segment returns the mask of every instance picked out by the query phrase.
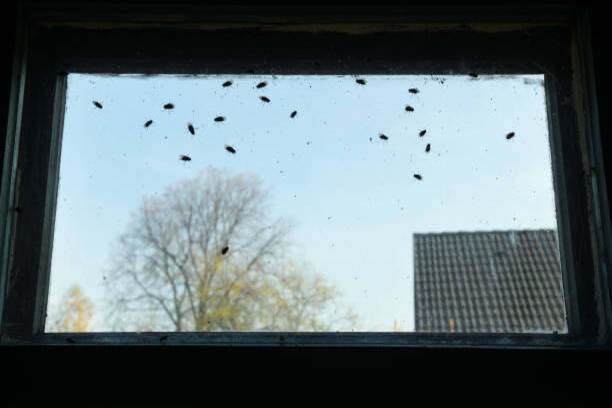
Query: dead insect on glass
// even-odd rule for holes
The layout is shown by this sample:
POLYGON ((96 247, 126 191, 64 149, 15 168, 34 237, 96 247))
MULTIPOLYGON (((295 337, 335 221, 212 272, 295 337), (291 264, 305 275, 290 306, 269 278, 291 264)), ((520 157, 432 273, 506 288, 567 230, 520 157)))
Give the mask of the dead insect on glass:
POLYGON ((171 103, 168 103, 163 106, 165 110, 166 109, 173 109, 174 107, 175 106, 171 103))
POLYGON ((237 153, 236 152, 236 151, 232 146, 228 145, 226 145, 225 148, 227 151, 233 154, 237 153))
POLYGON ((419 136, 422 137, 426 134, 426 130, 423 130, 419 132, 419 136))
POLYGON ((361 85, 365 85, 366 83, 367 82, 363 79, 359 78, 360 79, 356 79, 356 83, 360 84, 361 85))
POLYGON ((104 108, 103 107, 101 103, 97 101, 92 101, 95 106, 100 109, 104 108))
POLYGON ((409 92, 415 94, 419 93, 419 90, 416 88, 411 88, 410 87, 409 92))
POLYGON ((217 116, 219 117, 215 117, 214 121, 217 122, 221 122, 225 120, 225 117, 221 116, 217 116))
POLYGON ((189 132, 193 135, 195 134, 195 130, 192 124, 190 123, 188 123, 188 128, 189 132))
POLYGON ((291 118, 294 118, 296 116, 297 112, 298 111, 293 111, 290 115, 291 118))
POLYGON ((180 158, 180 160, 187 162, 187 161, 191 161, 191 157, 190 157, 186 155, 181 155, 180 158))
POLYGON ((414 108, 412 106, 408 105, 405 108, 405 110, 409 112, 413 112, 414 110, 414 108))
POLYGON ((221 250, 222 255, 228 254, 227 253, 229 250, 229 246, 225 246, 222 250, 222 252, 221 250))
POLYGON ((232 81, 229 81, 229 80, 225 82, 221 85, 224 87, 228 87, 232 85, 232 81))
POLYGON ((414 177, 415 178, 419 180, 422 180, 422 176, 420 174, 416 174, 415 172, 414 177))
POLYGON ((261 96, 260 99, 265 102, 268 103, 270 102, 270 99, 265 96, 261 96))
POLYGON ((506 135, 506 139, 510 139, 514 137, 515 136, 515 132, 511 132, 506 135))
POLYGON ((388 140, 388 136, 385 136, 387 135, 381 133, 379 136, 380 139, 384 140, 388 140))
POLYGON ((146 128, 150 126, 153 122, 153 120, 149 120, 145 122, 144 127, 146 128))
POLYGON ((262 88, 266 86, 267 84, 268 83, 264 81, 259 83, 255 86, 258 88, 262 88))
POLYGON ((427 144, 425 151, 426 152, 428 152, 426 153, 430 152, 431 146, 430 144, 427 144))

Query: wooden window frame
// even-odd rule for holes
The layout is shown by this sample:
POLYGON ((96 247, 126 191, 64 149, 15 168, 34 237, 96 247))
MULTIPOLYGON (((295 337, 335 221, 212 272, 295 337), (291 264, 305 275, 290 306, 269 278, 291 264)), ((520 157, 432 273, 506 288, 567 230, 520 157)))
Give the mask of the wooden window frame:
POLYGON ((527 12, 517 7, 461 8, 395 8, 382 11, 371 8, 334 9, 320 8, 254 9, 156 4, 147 6, 145 15, 131 5, 44 6, 37 3, 20 9, 4 156, 0 202, 0 254, 0 344, 66 345, 99 344, 174 344, 216 346, 408 347, 559 348, 606 347, 612 319, 608 274, 611 252, 609 210, 592 67, 587 10, 557 6, 533 7, 527 12), (545 81, 565 303, 568 321, 568 334, 361 333, 230 332, 110 333, 43 333, 49 281, 67 73, 220 74, 246 73, 250 70, 260 74, 478 74, 545 74, 545 81))

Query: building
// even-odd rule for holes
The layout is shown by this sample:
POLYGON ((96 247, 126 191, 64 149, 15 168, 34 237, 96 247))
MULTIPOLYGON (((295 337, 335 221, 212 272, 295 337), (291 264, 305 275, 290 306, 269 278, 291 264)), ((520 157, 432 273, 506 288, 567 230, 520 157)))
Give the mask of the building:
POLYGON ((517 231, 488 231, 414 234, 415 328, 416 332, 489 332, 524 333, 567 332, 559 255, 555 230, 521 230, 517 231))

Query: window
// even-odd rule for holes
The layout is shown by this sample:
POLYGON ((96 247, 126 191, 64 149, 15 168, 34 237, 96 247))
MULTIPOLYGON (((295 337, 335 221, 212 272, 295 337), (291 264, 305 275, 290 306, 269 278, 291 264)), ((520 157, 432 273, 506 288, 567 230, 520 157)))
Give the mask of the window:
MULTIPOLYGON (((138 311, 115 329, 105 320, 100 331, 126 330, 134 342, 183 342, 181 334, 139 335, 136 331, 195 331, 201 344, 231 343, 262 344, 447 344, 564 345, 596 340, 605 329, 605 272, 608 223, 603 175, 583 90, 589 82, 577 22, 563 12, 553 21, 523 21, 518 17, 510 23, 417 21, 380 17, 337 15, 327 22, 314 15, 287 15, 281 24, 230 15, 173 24, 153 20, 149 23, 99 21, 57 20, 48 10, 32 9, 20 111, 15 113, 16 130, 7 146, 2 198, 8 216, 3 249, 10 255, 3 271, 3 335, 38 342, 114 342, 127 337, 50 333, 81 331, 75 325, 45 330, 45 316, 61 293, 61 277, 101 271, 93 279, 104 287, 129 274, 130 281, 115 286, 121 321, 128 309, 138 311), (195 303, 217 302, 216 292, 242 299, 250 297, 226 290, 244 281, 206 288, 206 295, 192 296, 178 255, 163 249, 159 258, 148 257, 150 249, 126 253, 126 245, 110 256, 120 264, 104 264, 108 242, 121 241, 133 246, 135 237, 125 232, 130 210, 137 213, 130 226, 147 230, 149 238, 164 237, 168 229, 152 232, 150 222, 168 202, 155 197, 184 192, 190 183, 253 186, 257 181, 232 177, 254 169, 270 176, 262 181, 284 197, 271 202, 275 210, 256 212, 258 221, 291 213, 305 225, 291 255, 267 250, 261 265, 283 258, 284 265, 261 266, 259 273, 271 277, 248 282, 266 302, 239 303, 238 317, 229 325, 227 316, 234 304, 197 313, 195 303), (297 253, 332 270, 325 279, 339 279, 366 323, 290 325, 291 314, 246 316, 244 310, 274 310, 289 298, 286 273, 293 274, 297 253), (176 262, 175 269, 161 268, 159 275, 139 275, 133 271, 151 270, 154 263, 176 262), (431 220, 417 225, 431 213, 445 220, 435 229, 431 220), (206 162, 223 169, 197 175, 206 162), (373 238, 374 243, 358 247, 358 236, 373 238), (178 281, 158 279, 165 274, 181 276, 178 281), (138 326, 146 318, 160 325, 138 326), (378 263, 380 280, 370 276, 378 263), (522 167, 523 179, 510 173, 522 167), (119 217, 121 229, 110 226, 119 217), (158 283, 162 292, 149 290, 158 283)), ((257 241, 249 237, 227 239, 227 235, 204 249, 214 255, 193 254, 189 260, 242 278, 247 247, 257 241)), ((156 225, 164 226, 171 217, 161 214, 156 225)), ((83 295, 73 289, 72 299, 83 295)))

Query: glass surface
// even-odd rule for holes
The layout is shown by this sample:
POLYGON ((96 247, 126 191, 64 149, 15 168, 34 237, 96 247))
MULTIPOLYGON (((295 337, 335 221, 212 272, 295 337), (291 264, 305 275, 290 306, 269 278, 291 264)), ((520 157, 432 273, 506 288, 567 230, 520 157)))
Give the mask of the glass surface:
POLYGON ((556 235, 556 218, 543 75, 472 76, 393 75, 340 76, 250 75, 157 76, 69 74, 68 78, 46 331, 433 331, 472 332, 567 332, 556 235))

